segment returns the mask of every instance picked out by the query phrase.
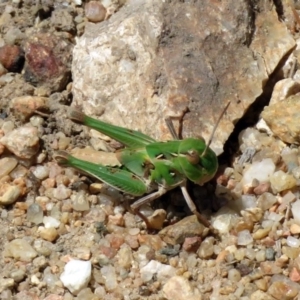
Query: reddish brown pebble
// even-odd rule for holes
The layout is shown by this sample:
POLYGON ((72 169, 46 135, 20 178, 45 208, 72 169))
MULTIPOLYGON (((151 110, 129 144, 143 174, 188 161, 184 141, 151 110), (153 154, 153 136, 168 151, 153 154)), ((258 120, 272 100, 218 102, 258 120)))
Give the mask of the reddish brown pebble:
POLYGON ((104 254, 107 258, 112 259, 117 253, 116 249, 112 248, 113 247, 100 246, 100 250, 102 254, 104 254))
POLYGON ((185 240, 182 247, 185 251, 190 252, 196 252, 198 249, 200 245, 202 240, 201 237, 194 236, 196 237, 189 237, 185 238, 185 240))
POLYGON ((106 9, 100 2, 96 1, 89 1, 85 6, 85 14, 88 20, 95 23, 100 22, 104 20, 106 15, 106 9))
POLYGON ((289 277, 292 281, 297 282, 299 282, 300 280, 300 274, 298 270, 294 267, 293 267, 289 275, 289 277))
POLYGON ((139 235, 138 238, 139 243, 142 245, 144 244, 149 246, 155 250, 160 250, 163 246, 164 248, 165 244, 161 239, 159 236, 155 235, 139 235))
POLYGON ((256 187, 254 188, 253 192, 257 195, 262 195, 264 193, 269 191, 270 189, 270 184, 268 183, 261 183, 256 187))
POLYGON ((105 236, 105 240, 106 238, 110 243, 111 247, 118 250, 121 246, 123 243, 124 245, 124 238, 122 236, 115 234, 108 234, 105 236))
POLYGON ((13 45, 6 45, 2 47, 0 47, 0 62, 8 71, 13 72, 18 72, 22 69, 24 61, 24 54, 22 50, 19 46, 13 45))

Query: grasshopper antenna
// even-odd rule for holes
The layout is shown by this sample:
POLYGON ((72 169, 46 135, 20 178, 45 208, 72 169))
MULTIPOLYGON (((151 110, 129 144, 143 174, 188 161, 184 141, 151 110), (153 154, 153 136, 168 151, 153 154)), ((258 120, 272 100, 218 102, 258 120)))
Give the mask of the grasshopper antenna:
POLYGON ((214 127, 207 144, 201 156, 201 157, 205 156, 206 153, 208 149, 209 148, 214 136, 216 130, 221 120, 228 108, 230 104, 230 101, 228 101, 228 102, 223 110, 220 115, 214 127))

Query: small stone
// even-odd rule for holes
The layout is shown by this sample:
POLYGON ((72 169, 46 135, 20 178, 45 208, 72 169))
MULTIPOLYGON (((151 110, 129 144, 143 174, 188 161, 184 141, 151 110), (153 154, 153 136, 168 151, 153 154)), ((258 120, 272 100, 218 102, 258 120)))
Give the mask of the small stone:
POLYGON ((34 203, 30 205, 27 210, 27 219, 28 221, 33 223, 37 225, 42 223, 43 221, 43 211, 40 205, 36 203, 34 203))
POLYGON ((245 230, 238 232, 237 239, 237 245, 241 246, 245 246, 251 244, 253 242, 253 238, 250 232, 248 231, 250 230, 245 230))
POLYGON ((271 261, 260 262, 260 267, 263 273, 266 275, 280 274, 282 271, 282 270, 281 266, 277 266, 279 265, 275 262, 271 261))
POLYGON ((30 159, 37 153, 39 149, 39 145, 38 130, 37 128, 30 125, 25 125, 13 130, 0 139, 0 143, 2 143, 7 149, 18 157, 24 159, 30 159))
POLYGON ((66 187, 62 184, 59 184, 58 187, 53 190, 53 197, 59 200, 64 200, 70 197, 72 193, 71 189, 70 189, 66 187))
POLYGON ((192 215, 187 217, 172 225, 166 227, 159 232, 159 234, 164 241, 169 244, 174 245, 178 244, 182 244, 187 236, 198 236, 202 237, 208 230, 204 225, 200 223, 195 215, 192 215))
POLYGON ((47 178, 48 178, 49 174, 49 168, 45 166, 39 165, 35 167, 33 171, 32 171, 35 176, 36 177, 41 180, 43 180, 47 178))
POLYGON ((290 227, 290 230, 291 234, 299 234, 300 232, 300 225, 294 223, 294 225, 293 223, 290 227))
POLYGON ((24 279, 26 274, 25 275, 25 271, 21 269, 16 269, 18 270, 15 270, 10 273, 10 277, 13 278, 14 281, 16 282, 20 282, 24 279))
POLYGON ((300 255, 300 248, 289 247, 287 246, 283 246, 282 249, 282 253, 286 255, 288 258, 295 259, 300 255))
POLYGON ((257 195, 261 195, 269 191, 270 189, 270 183, 261 183, 256 187, 254 188, 253 192, 257 195))
POLYGON ((24 54, 22 50, 19 46, 15 45, 6 45, 2 47, 0 47, 0 62, 4 67, 6 69, 10 72, 18 72, 22 69, 24 62, 24 54))
POLYGON ((13 185, 9 183, 4 183, 0 185, 0 204, 4 205, 8 205, 14 203, 20 197, 22 193, 21 188, 17 185, 13 185))
POLYGON ((83 288, 87 287, 91 277, 91 261, 71 260, 66 264, 64 268, 64 272, 61 274, 60 279, 65 287, 67 287, 71 293, 75 295, 79 293, 83 288))
POLYGON ((298 295, 300 291, 300 285, 297 283, 292 281, 288 278, 282 275, 273 275, 270 281, 270 285, 268 289, 268 293, 272 296, 277 299, 295 299, 298 295))
POLYGON ((43 219, 43 221, 45 228, 58 228, 60 225, 60 221, 50 216, 44 216, 43 219))
POLYGON ((294 219, 296 222, 300 222, 300 201, 299 199, 297 200, 293 203, 292 204, 291 209, 294 219))
POLYGON ((22 120, 28 120, 35 112, 36 111, 42 109, 46 109, 48 106, 48 98, 35 96, 21 96, 12 99, 10 106, 15 116, 21 119, 22 120))
POLYGON ((50 242, 52 242, 56 240, 58 236, 58 233, 56 229, 52 227, 48 228, 40 227, 38 231, 41 238, 42 238, 50 242))
POLYGON ((100 2, 96 1, 89 1, 85 6, 85 14, 87 18, 90 22, 95 22, 93 23, 101 22, 105 19, 106 13, 106 9, 100 2))
POLYGON ((124 238, 121 235, 117 234, 113 234, 114 233, 110 234, 107 234, 104 238, 110 242, 110 246, 114 249, 115 249, 119 250, 122 244, 123 246, 124 242, 124 238))
POLYGON ((297 238, 290 236, 288 236, 287 239, 287 245, 291 247, 298 248, 300 247, 300 240, 297 238))
POLYGON ((266 158, 259 162, 255 162, 244 172, 242 181, 244 185, 250 185, 253 181, 255 179, 259 180, 259 182, 264 183, 269 182, 270 176, 274 173, 275 169, 275 165, 272 159, 270 158, 266 158))
POLYGON ((252 236, 254 240, 260 240, 264 238, 268 235, 272 228, 270 227, 266 228, 261 228, 259 229, 255 232, 254 232, 252 236))
POLYGON ((158 209, 154 211, 154 212, 148 219, 149 224, 152 229, 160 230, 163 226, 163 224, 166 218, 166 214, 167 214, 165 210, 163 209, 158 209))
POLYGON ((119 265, 127 270, 131 270, 130 269, 132 265, 133 260, 133 256, 131 248, 125 244, 125 245, 122 246, 118 252, 117 255, 119 265))
POLYGON ((22 239, 16 239, 10 242, 11 243, 6 244, 3 253, 4 257, 12 257, 18 260, 24 261, 25 262, 29 262, 38 255, 37 254, 37 253, 33 248, 26 240, 22 239))
POLYGON ((201 243, 202 239, 199 237, 187 237, 184 242, 182 246, 183 250, 187 251, 188 252, 196 252, 198 249, 201 243))
POLYGON ((141 246, 142 245, 146 245, 150 247, 155 250, 159 250, 162 249, 165 244, 162 240, 160 236, 156 235, 150 235, 144 234, 146 235, 140 235, 138 236, 138 240, 141 246))
POLYGON ((291 271, 290 270, 289 278, 294 282, 299 282, 300 280, 300 272, 296 269, 298 268, 293 267, 291 271))
POLYGON ((228 272, 228 279, 233 282, 239 282, 241 278, 241 274, 239 270, 235 269, 230 269, 228 272))
POLYGON ((291 189, 296 186, 297 183, 295 177, 294 179, 293 175, 286 173, 281 170, 280 170, 271 175, 270 178, 271 186, 274 193, 276 193, 289 189, 291 189))
POLYGON ((91 250, 87 247, 77 247, 79 248, 75 248, 73 251, 74 257, 75 255, 78 259, 83 260, 89 260, 91 256, 91 250))
POLYGON ((145 283, 150 281, 156 273, 157 278, 168 277, 174 276, 176 273, 176 269, 169 265, 166 265, 154 260, 151 260, 150 262, 140 269, 141 277, 141 278, 145 283))
POLYGON ((264 292, 259 290, 255 291, 255 292, 251 294, 250 299, 251 300, 276 300, 276 299, 264 292))
POLYGON ((108 223, 111 224, 119 226, 124 226, 124 218, 122 214, 117 214, 115 215, 109 215, 108 218, 108 223))
POLYGON ((180 300, 184 299, 193 300, 201 300, 202 296, 198 291, 194 289, 188 279, 185 278, 181 276, 175 276, 171 278, 170 278, 163 287, 163 296, 168 300, 180 300))
POLYGON ((258 288, 259 289, 263 291, 267 291, 268 287, 268 280, 267 282, 266 278, 262 278, 254 281, 255 284, 258 288))
POLYGON ((113 266, 109 265, 105 266, 104 265, 101 269, 101 273, 104 279, 104 283, 107 291, 112 291, 116 289, 118 285, 115 268, 113 266))
POLYGON ((9 289, 13 287, 15 283, 13 279, 11 278, 1 278, 0 283, 0 292, 1 294, 4 290, 9 289))
POLYGON ((207 237, 201 244, 197 252, 198 256, 203 259, 207 259, 211 257, 214 253, 214 245, 215 239, 212 237, 207 237))
POLYGON ((273 90, 271 99, 269 105, 272 105, 280 101, 284 100, 290 96, 296 94, 300 91, 300 83, 290 78, 284 78, 286 79, 279 80, 275 85, 273 90))
POLYGON ((5 157, 1 159, 0 160, 0 178, 1 178, 9 174, 14 170, 18 163, 18 162, 15 158, 11 157, 5 157))

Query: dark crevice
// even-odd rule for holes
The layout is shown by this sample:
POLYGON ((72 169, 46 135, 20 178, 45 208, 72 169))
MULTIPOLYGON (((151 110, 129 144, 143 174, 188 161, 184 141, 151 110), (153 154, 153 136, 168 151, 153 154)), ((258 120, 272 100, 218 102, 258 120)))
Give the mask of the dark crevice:
POLYGON ((284 78, 282 68, 285 63, 287 59, 294 50, 293 48, 289 53, 284 56, 274 71, 270 76, 266 84, 263 89, 263 93, 250 105, 244 115, 236 124, 233 132, 232 132, 224 146, 224 151, 219 157, 219 161, 220 165, 231 165, 233 158, 238 154, 239 148, 238 137, 241 131, 249 127, 253 127, 258 121, 259 117, 265 106, 269 104, 275 84, 280 80, 284 78))

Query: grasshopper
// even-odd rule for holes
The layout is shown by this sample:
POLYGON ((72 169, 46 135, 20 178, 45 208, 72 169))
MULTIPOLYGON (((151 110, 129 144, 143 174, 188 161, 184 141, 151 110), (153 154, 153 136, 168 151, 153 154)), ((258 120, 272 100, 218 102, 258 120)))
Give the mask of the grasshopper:
POLYGON ((181 140, 179 139, 172 122, 170 118, 166 118, 167 125, 174 139, 170 141, 160 142, 138 131, 132 130, 106 123, 88 116, 75 109, 70 109, 69 113, 69 117, 74 120, 98 131, 123 144, 125 148, 114 153, 122 166, 109 166, 97 164, 79 159, 63 151, 58 151, 55 157, 59 164, 70 167, 73 167, 127 194, 141 198, 135 202, 130 206, 134 213, 141 217, 149 229, 151 226, 146 216, 139 212, 139 207, 158 198, 170 190, 180 187, 184 197, 192 213, 196 215, 201 223, 213 230, 208 220, 197 211, 196 207, 187 190, 186 185, 187 179, 197 184, 202 185, 213 178, 218 168, 218 161, 216 155, 210 146, 214 133, 221 119, 230 104, 228 103, 222 112, 214 128, 208 143, 206 144, 204 138, 188 138, 181 140))

